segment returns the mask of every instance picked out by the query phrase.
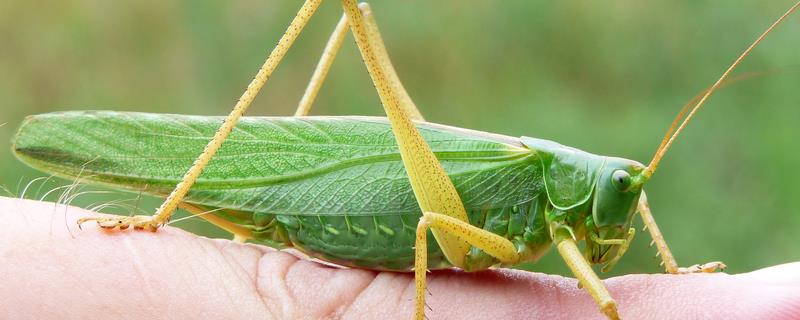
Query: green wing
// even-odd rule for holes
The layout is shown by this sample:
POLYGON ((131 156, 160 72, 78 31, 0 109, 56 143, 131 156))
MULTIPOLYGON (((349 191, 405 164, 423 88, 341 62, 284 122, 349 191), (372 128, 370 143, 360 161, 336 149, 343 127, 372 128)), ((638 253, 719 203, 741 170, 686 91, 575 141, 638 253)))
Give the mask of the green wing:
MULTIPOLYGON (((242 119, 186 197, 188 202, 209 206, 288 215, 389 215, 420 211, 404 170, 390 127, 384 118, 358 117, 252 117, 242 119)), ((45 114, 29 117, 22 125, 15 139, 15 152, 22 161, 36 168, 60 176, 158 195, 169 194, 218 127, 223 118, 177 115, 86 111, 45 114)), ((535 156, 526 148, 516 145, 506 137, 432 124, 419 124, 418 127, 451 178, 468 209, 489 209, 527 202, 542 190, 542 174, 535 156)))

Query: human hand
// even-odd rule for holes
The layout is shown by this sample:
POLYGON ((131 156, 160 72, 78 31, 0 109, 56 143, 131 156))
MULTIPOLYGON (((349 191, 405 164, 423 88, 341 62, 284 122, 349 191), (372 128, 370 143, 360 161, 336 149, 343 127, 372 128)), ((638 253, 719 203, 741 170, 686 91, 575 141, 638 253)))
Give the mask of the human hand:
MULTIPOLYGON (((165 227, 155 233, 135 231, 109 232, 87 223, 81 231, 73 227, 75 220, 93 213, 78 208, 59 206, 49 203, 0 197, 0 300, 3 306, 0 318, 16 319, 27 318, 177 318, 238 319, 261 318, 297 319, 340 318, 357 319, 409 319, 413 313, 414 274, 334 268, 265 247, 204 238, 175 228, 165 227)), ((800 318, 800 262, 776 266, 744 274, 628 275, 605 280, 623 318, 709 318, 774 319, 800 318)), ((550 319, 603 318, 590 296, 578 287, 575 279, 524 271, 500 269, 481 272, 437 271, 428 276, 429 298, 427 316, 431 319, 493 318, 498 319, 550 319)))

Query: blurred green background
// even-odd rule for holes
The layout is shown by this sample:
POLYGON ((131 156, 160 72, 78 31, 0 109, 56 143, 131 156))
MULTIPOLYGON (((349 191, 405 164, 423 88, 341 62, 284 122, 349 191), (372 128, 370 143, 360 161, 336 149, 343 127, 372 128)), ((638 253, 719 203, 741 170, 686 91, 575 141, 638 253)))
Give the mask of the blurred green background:
MULTIPOLYGON (((675 114, 684 103, 715 80, 734 58, 793 1, 752 0, 731 2, 689 1, 455 1, 403 0, 372 3, 390 53, 404 83, 429 121, 510 135, 545 138, 599 154, 621 156, 647 163, 675 114)), ((300 5, 299 1, 49 1, 0 1, 0 124, 0 140, 9 147, 13 132, 25 115, 61 110, 102 109, 211 115, 226 115, 300 5)), ((734 273, 800 259, 797 232, 800 228, 800 210, 795 205, 800 195, 800 95, 796 94, 800 83, 800 16, 793 16, 743 63, 739 72, 769 72, 766 76, 736 83, 718 92, 676 143, 647 188, 654 214, 681 265, 724 260, 734 273)), ((291 115, 328 36, 342 12, 337 1, 325 2, 253 106, 248 115, 291 115)), ((348 37, 312 112, 318 115, 382 115, 379 101, 352 42, 348 37)), ((642 232, 613 274, 660 271, 647 235, 642 232)), ((18 164, 7 147, 0 150, 0 184, 16 195, 33 179, 43 175, 18 164)), ((553 251, 538 264, 526 267, 543 272, 565 274, 569 272, 553 251)), ((88 195, 76 199, 78 205, 136 196, 118 193, 105 198, 88 195)), ((224 236, 201 221, 188 221, 189 228, 205 228, 209 235, 224 236)), ((150 211, 157 201, 145 198, 139 206, 150 211)), ((67 182, 60 181, 42 186, 42 192, 67 182)), ((27 193, 34 198, 38 184, 27 193)))

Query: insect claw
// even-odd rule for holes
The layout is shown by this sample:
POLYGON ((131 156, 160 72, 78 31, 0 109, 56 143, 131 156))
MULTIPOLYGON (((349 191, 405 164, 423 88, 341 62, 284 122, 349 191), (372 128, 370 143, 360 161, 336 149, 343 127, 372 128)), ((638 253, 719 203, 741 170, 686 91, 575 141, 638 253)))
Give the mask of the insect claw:
POLYGON ((82 224, 94 219, 90 218, 81 218, 77 220, 76 223, 81 231, 82 229, 82 224))
POLYGON ((723 271, 727 267, 724 263, 718 261, 712 262, 700 265, 696 264, 689 267, 683 268, 678 268, 678 274, 701 273, 712 273, 718 271, 716 270, 723 271))

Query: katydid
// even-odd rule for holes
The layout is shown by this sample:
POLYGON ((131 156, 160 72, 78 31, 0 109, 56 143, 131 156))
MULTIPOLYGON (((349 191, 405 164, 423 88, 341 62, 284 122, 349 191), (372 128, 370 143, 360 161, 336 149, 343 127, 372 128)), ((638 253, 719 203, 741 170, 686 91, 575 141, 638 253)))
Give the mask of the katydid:
POLYGON ((321 0, 307 0, 272 53, 227 118, 100 111, 79 111, 29 116, 14 139, 14 152, 25 163, 55 175, 168 198, 154 216, 88 218, 107 228, 155 230, 166 222, 178 206, 195 213, 213 212, 200 216, 241 238, 280 247, 294 247, 320 259, 346 266, 393 271, 415 271, 416 283, 415 319, 424 318, 425 270, 455 267, 472 271, 538 260, 553 244, 582 284, 609 318, 619 318, 616 304, 589 264, 604 264, 607 271, 623 256, 635 233, 631 225, 637 212, 641 215, 669 273, 712 272, 725 266, 720 261, 679 269, 654 220, 642 188, 655 172, 660 160, 694 114, 739 63, 779 23, 800 5, 799 1, 762 34, 698 100, 681 111, 648 165, 626 159, 596 155, 546 140, 526 137, 518 138, 425 122, 394 71, 368 6, 357 6, 353 0, 341 0, 345 13, 333 33, 295 117, 240 118, 315 11, 321 0), (387 113, 387 118, 363 117, 310 117, 306 115, 349 26, 387 113), (577 241, 586 241, 584 253, 577 248, 577 241))

